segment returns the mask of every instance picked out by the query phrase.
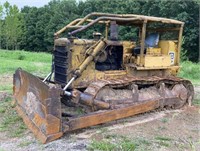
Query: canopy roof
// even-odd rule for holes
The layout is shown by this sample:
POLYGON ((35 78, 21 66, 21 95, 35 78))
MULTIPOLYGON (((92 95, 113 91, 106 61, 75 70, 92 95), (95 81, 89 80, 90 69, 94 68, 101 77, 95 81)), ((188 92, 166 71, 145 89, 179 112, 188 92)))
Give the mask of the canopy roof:
POLYGON ((183 24, 185 23, 177 20, 165 18, 158 17, 148 16, 141 15, 131 14, 118 14, 102 13, 95 12, 90 14, 89 14, 83 18, 84 19, 79 22, 79 25, 88 19, 94 16, 95 17, 99 18, 102 17, 112 17, 114 21, 114 17, 115 18, 127 19, 127 22, 141 22, 141 23, 145 21, 156 22, 168 23, 175 24, 183 24), (134 21, 131 20, 135 19, 134 20, 134 21))
POLYGON ((69 34, 74 34, 76 33, 84 30, 96 23, 102 23, 106 24, 110 22, 111 21, 116 21, 117 24, 122 25, 140 25, 144 23, 144 22, 148 23, 152 23, 154 22, 168 24, 184 25, 184 22, 179 21, 177 20, 165 18, 148 16, 132 14, 119 14, 101 13, 95 12, 89 14, 83 18, 80 18, 73 21, 63 28, 56 33, 55 32, 55 36, 59 35, 59 34, 68 29, 77 29, 69 34))

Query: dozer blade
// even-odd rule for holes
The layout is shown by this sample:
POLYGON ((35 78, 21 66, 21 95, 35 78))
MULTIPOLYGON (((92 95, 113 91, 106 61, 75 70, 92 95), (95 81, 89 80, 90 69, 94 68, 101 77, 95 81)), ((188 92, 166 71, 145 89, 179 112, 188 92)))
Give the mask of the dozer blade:
POLYGON ((50 87, 44 83, 36 77, 29 73, 21 69, 17 69, 14 75, 13 82, 13 93, 16 105, 16 109, 18 113, 22 118, 25 123, 38 139, 42 141, 42 143, 46 143, 50 141, 54 140, 62 136, 63 134, 62 130, 61 111, 60 92, 58 88, 54 87, 50 87))

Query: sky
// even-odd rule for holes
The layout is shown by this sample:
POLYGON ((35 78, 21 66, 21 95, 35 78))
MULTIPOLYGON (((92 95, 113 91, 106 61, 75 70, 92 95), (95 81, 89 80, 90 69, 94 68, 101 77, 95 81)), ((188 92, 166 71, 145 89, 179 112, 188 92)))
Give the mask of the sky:
POLYGON ((0 0, 0 4, 2 4, 6 2, 7 1, 12 5, 14 5, 14 4, 18 6, 19 9, 23 8, 25 6, 33 6, 40 7, 46 5, 44 4, 49 4, 47 3, 51 1, 52 0, 0 0))

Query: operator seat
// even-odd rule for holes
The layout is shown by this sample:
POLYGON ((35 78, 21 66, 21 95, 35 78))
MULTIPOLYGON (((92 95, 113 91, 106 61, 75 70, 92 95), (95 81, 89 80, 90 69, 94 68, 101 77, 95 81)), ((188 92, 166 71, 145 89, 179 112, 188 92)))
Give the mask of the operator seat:
MULTIPOLYGON (((151 47, 156 47, 158 45, 159 39, 159 34, 157 33, 152 33, 148 35, 145 40, 145 45, 144 54, 146 54, 146 48, 151 47)), ((140 47, 136 47, 133 49, 133 53, 137 55, 141 53, 140 52, 141 47, 139 46, 140 47)))

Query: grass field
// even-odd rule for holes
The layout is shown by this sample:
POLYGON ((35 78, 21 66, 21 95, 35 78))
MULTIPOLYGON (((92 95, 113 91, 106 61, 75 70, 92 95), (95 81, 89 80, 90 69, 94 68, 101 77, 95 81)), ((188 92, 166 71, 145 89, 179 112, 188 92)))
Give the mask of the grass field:
POLYGON ((184 61, 186 62, 182 62, 181 65, 182 67, 180 71, 178 76, 179 76, 186 79, 191 80, 191 82, 195 85, 200 85, 200 63, 195 63, 188 61, 184 61))
POLYGON ((28 52, 24 51, 14 51, 0 50, 0 75, 9 74, 13 74, 16 69, 20 67, 25 70, 32 73, 40 76, 44 76, 48 73, 50 72, 51 64, 51 54, 45 53, 28 52))

